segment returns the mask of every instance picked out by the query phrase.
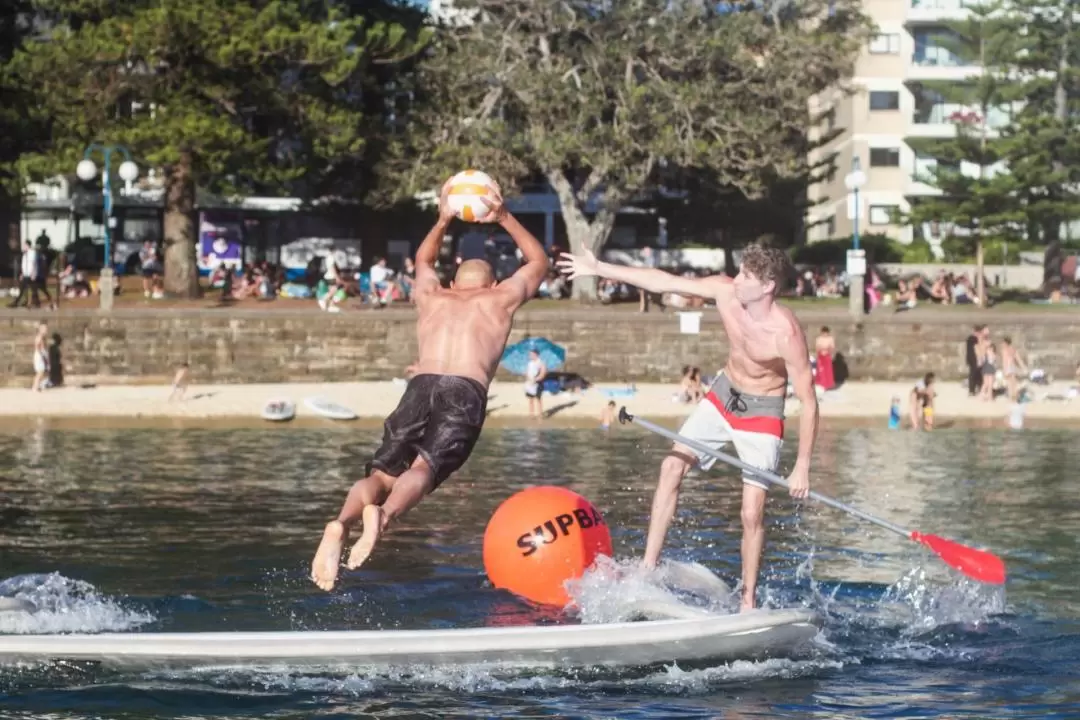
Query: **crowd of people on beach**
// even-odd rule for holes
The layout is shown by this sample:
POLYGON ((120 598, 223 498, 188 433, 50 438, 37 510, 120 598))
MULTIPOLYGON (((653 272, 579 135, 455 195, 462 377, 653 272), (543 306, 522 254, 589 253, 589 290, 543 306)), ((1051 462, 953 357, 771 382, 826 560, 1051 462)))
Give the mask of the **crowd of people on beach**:
POLYGON ((968 370, 968 394, 972 397, 977 397, 984 401, 993 401, 998 395, 1003 394, 1011 401, 1016 402, 1019 398, 1021 382, 1031 371, 1023 355, 1015 346, 1010 336, 1002 336, 1000 346, 992 341, 989 328, 985 323, 974 326, 973 332, 965 340, 965 359, 968 370))

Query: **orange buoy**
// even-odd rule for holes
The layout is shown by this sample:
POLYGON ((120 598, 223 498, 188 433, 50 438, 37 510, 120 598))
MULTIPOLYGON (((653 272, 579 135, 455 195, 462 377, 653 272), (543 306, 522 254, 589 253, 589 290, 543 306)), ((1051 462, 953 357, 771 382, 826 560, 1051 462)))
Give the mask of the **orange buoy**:
POLYGON ((486 572, 493 585, 538 603, 565 606, 570 600, 564 586, 565 581, 581 577, 599 555, 612 555, 612 542, 608 526, 596 508, 582 496, 566 488, 551 486, 533 486, 518 492, 503 502, 491 517, 484 535, 483 556, 486 572))

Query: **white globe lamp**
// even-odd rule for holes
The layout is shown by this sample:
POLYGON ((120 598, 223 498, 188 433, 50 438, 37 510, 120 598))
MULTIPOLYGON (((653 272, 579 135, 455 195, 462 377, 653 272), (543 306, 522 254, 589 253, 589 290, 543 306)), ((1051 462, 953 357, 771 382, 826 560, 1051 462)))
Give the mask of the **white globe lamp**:
POLYGON ((139 174, 139 168, 133 161, 127 160, 121 164, 118 171, 120 178, 126 182, 130 183, 137 179, 139 174))
POLYGON ((77 176, 84 182, 88 182, 94 179, 97 175, 97 166, 91 159, 87 158, 79 162, 76 169, 77 176))

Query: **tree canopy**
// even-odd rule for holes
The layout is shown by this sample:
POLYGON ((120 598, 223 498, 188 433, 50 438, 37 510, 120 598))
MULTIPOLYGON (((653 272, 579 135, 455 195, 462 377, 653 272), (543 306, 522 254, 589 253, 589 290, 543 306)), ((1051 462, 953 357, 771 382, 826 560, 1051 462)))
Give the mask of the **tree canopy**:
POLYGON ((98 141, 127 146, 142 167, 164 171, 166 200, 165 241, 166 290, 189 295, 198 291, 193 216, 196 186, 227 195, 282 192, 303 197, 319 194, 343 167, 353 167, 364 156, 370 123, 364 76, 377 63, 393 62, 414 54, 422 41, 399 23, 349 12, 350 8, 315 0, 160 0, 120 4, 98 0, 38 0, 40 10, 52 23, 44 37, 25 46, 11 63, 16 74, 34 86, 52 122, 52 142, 45 152, 25 157, 25 167, 34 174, 71 173, 88 142, 98 141))
MULTIPOLYGON (((535 173, 542 174, 557 194, 572 248, 598 250, 609 235, 618 207, 646 195, 662 175, 683 168, 707 168, 712 182, 750 197, 759 195, 771 179, 797 175, 805 169, 804 135, 810 96, 848 77, 866 26, 855 2, 814 0, 798 5, 735 4, 719 7, 699 2, 660 0, 599 1, 529 0, 507 4, 496 0, 464 0, 456 3, 457 19, 441 26, 431 52, 419 68, 418 102, 382 167, 386 196, 393 197, 434 189, 442 178, 468 166, 484 169, 508 186, 535 173)), ((585 282, 578 297, 593 292, 585 282)))
MULTIPOLYGON (((6 215, 13 219, 19 207, 19 198, 23 190, 23 179, 18 167, 19 161, 26 153, 43 146, 48 138, 48 120, 35 98, 34 87, 12 70, 11 60, 33 29, 33 9, 29 0, 9 0, 0 7, 0 98, 4 98, 0 105, 0 219, 6 215)), ((14 222, 15 233, 4 227, 3 232, 10 235, 0 242, 16 243, 18 223, 14 222)))

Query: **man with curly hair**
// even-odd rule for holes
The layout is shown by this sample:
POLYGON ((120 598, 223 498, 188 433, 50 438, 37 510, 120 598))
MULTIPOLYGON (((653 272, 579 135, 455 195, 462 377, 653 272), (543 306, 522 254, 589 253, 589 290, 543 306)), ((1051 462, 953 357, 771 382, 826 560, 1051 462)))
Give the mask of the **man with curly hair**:
MULTIPOLYGON (((730 353, 724 368, 680 430, 682 436, 716 449, 730 442, 743 462, 771 472, 776 470, 783 440, 785 399, 789 378, 802 405, 797 460, 789 477, 791 497, 806 498, 809 492, 809 469, 818 427, 819 415, 805 334, 792 312, 774 301, 793 271, 784 251, 755 243, 743 250, 739 274, 734 279, 722 274, 703 278, 676 276, 658 269, 624 267, 601 262, 588 250, 579 255, 563 254, 558 267, 571 279, 593 275, 633 285, 651 293, 676 293, 715 301, 729 339, 730 353)), ((675 513, 681 481, 692 465, 708 470, 716 460, 676 442, 662 464, 652 507, 644 564, 653 569, 658 562, 665 537, 675 513)), ((764 541, 764 512, 767 483, 744 472, 741 515, 742 525, 742 611, 753 609, 764 541)))

